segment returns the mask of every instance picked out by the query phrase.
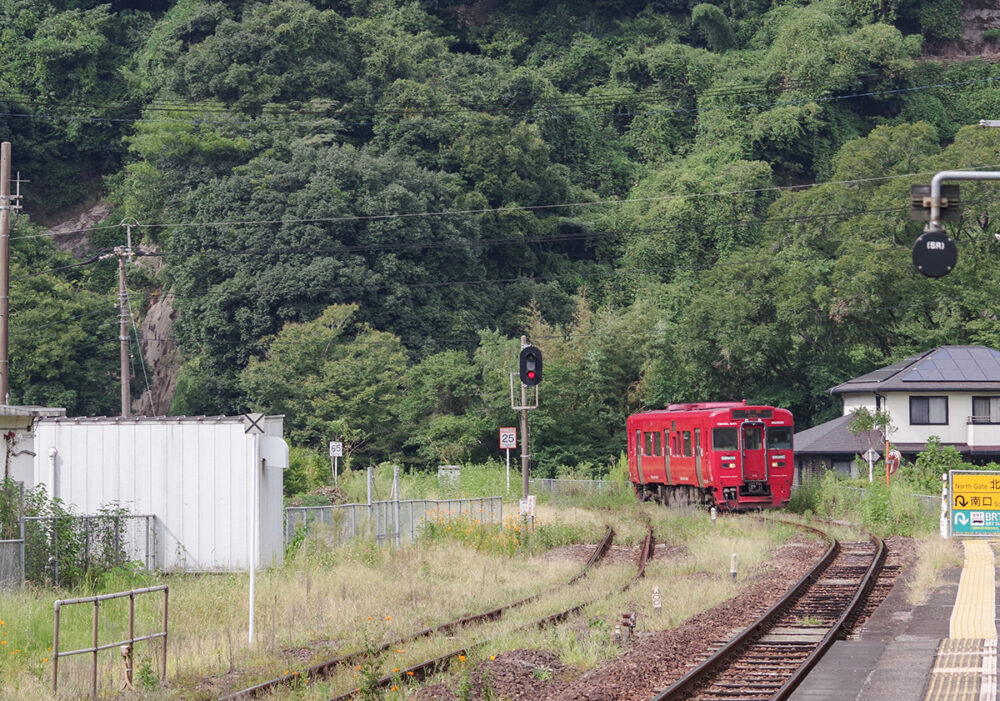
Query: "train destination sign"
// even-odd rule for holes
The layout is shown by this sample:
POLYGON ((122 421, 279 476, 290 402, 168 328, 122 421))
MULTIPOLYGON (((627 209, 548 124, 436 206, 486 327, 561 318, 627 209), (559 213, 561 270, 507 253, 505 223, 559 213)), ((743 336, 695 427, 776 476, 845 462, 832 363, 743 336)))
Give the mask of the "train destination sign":
POLYGON ((1000 472, 966 471, 953 471, 949 471, 951 526, 952 535, 973 536, 1000 536, 1000 472))

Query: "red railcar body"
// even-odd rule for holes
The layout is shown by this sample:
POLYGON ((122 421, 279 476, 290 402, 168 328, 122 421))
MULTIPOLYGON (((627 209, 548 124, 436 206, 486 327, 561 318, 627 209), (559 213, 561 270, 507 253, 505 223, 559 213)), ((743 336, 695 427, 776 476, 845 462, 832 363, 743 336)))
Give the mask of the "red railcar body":
POLYGON ((769 406, 749 405, 745 402, 671 404, 665 409, 634 414, 627 419, 629 472, 637 497, 641 500, 654 500, 666 504, 710 504, 726 510, 739 510, 783 507, 788 504, 794 471, 793 446, 793 418, 788 410, 769 406))

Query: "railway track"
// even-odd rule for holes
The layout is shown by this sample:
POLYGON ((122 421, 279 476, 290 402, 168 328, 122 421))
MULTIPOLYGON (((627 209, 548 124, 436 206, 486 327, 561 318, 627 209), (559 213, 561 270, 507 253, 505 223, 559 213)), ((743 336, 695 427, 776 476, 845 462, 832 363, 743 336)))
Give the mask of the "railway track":
POLYGON ((722 644, 718 651, 663 692, 653 697, 653 701, 677 701, 681 699, 778 700, 787 698, 832 643, 839 638, 862 612, 864 604, 877 579, 886 555, 885 544, 873 535, 869 541, 841 543, 833 541, 821 561, 808 573, 776 604, 735 638, 722 644))
MULTIPOLYGON (((480 640, 474 644, 451 651, 435 658, 418 663, 406 669, 396 670, 395 674, 385 676, 377 680, 373 686, 385 688, 402 678, 418 683, 442 669, 452 660, 466 655, 473 649, 488 643, 488 640, 480 640)), ((625 591, 645 576, 646 565, 654 549, 654 538, 651 524, 647 523, 645 536, 637 557, 636 573, 619 591, 625 591)), ((546 616, 524 626, 526 628, 542 628, 556 624, 565 620, 603 597, 597 597, 551 615, 546 616)), ((356 689, 334 697, 329 701, 348 701, 355 698, 360 693, 360 689, 356 689)))
MULTIPOLYGON (((315 681, 325 679, 337 669, 346 665, 354 665, 372 654, 378 655, 421 638, 437 634, 446 634, 466 626, 500 619, 504 613, 537 600, 548 592, 541 592, 536 594, 488 611, 459 618, 432 628, 424 629, 412 634, 386 643, 373 651, 356 652, 336 657, 312 666, 302 671, 295 671, 244 689, 220 697, 218 701, 234 701, 257 698, 273 691, 278 688, 298 684, 306 680, 315 681)), ((570 586, 584 577, 606 554, 610 548, 614 538, 614 530, 608 525, 605 534, 595 548, 587 562, 579 572, 562 586, 570 586)), ((646 548, 651 551, 652 546, 648 538, 646 548)), ((456 656, 465 651, 455 652, 456 656)))

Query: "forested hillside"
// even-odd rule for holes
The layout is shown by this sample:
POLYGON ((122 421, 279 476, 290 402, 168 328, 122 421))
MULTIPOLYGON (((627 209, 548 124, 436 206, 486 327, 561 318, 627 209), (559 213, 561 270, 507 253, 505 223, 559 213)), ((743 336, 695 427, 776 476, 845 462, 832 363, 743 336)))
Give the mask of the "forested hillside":
MULTIPOLYGON (((972 125, 1000 115, 1000 67, 990 59, 1000 29, 965 23, 960 0, 777 0, 544 2, 481 0, 466 5, 388 0, 173 1, 0 0, 0 137, 12 142, 24 198, 12 233, 11 402, 65 406, 71 415, 118 413, 117 261, 96 258, 123 241, 128 220, 143 255, 128 267, 132 311, 139 319, 165 300, 175 319, 168 336, 146 335, 145 347, 176 344, 181 362, 172 414, 283 413, 293 442, 310 448, 343 438, 357 460, 425 466, 495 455, 497 427, 513 424, 508 385, 522 333, 545 352, 541 407, 531 415, 534 456, 543 473, 598 470, 623 449, 627 414, 677 401, 745 399, 791 408, 800 430, 838 414, 829 386, 940 343, 1000 346, 997 184, 962 184, 963 218, 949 229, 961 248, 957 271, 936 281, 914 273, 909 250, 923 224, 909 221, 908 188, 945 169, 1000 168, 1000 131, 972 125), (73 253, 43 229, 101 199, 113 209, 73 253)), ((155 370, 135 354, 133 392, 137 399, 155 370)))

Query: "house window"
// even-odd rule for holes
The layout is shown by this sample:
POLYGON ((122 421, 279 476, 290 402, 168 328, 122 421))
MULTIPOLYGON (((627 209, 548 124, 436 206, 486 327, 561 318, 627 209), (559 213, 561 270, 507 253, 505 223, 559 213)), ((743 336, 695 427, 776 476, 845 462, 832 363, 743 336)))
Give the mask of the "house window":
POLYGON ((1000 397, 973 397, 973 414, 971 418, 971 423, 977 423, 992 424, 1000 423, 1000 397))
POLYGON ((947 397, 941 396, 932 396, 928 397, 910 396, 910 425, 948 425, 948 412, 947 397))

